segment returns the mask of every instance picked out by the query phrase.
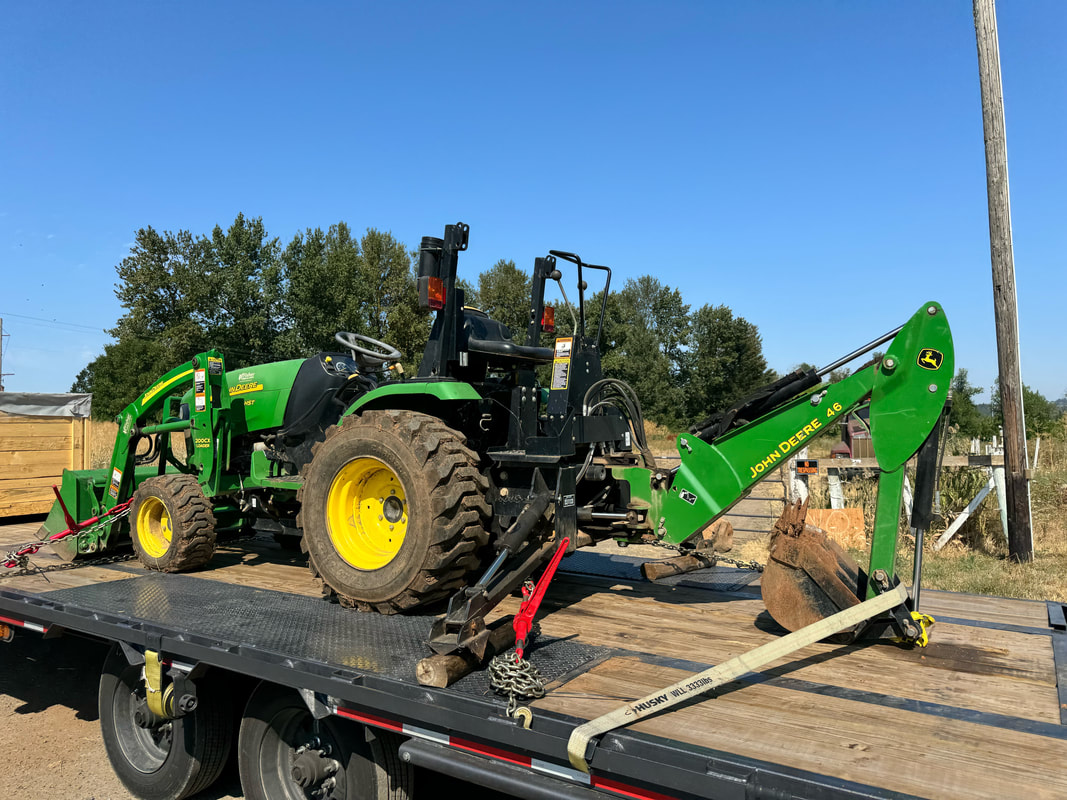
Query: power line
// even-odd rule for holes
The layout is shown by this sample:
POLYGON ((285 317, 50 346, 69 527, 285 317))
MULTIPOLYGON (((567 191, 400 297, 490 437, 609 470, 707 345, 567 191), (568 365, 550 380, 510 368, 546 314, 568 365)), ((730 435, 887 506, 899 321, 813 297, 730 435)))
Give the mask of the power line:
POLYGON ((46 319, 0 311, 0 315, 38 323, 52 327, 94 332, 104 332, 104 326, 95 327, 93 326, 87 326, 55 319, 50 320, 46 319))

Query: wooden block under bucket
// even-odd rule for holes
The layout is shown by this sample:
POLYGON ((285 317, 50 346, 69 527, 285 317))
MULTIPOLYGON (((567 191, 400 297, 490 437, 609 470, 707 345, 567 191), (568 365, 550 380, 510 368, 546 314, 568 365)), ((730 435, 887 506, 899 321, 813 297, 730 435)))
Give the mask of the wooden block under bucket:
POLYGON ((846 508, 842 509, 808 509, 806 522, 825 531, 829 537, 845 548, 863 549, 866 545, 866 538, 863 512, 862 508, 846 508))

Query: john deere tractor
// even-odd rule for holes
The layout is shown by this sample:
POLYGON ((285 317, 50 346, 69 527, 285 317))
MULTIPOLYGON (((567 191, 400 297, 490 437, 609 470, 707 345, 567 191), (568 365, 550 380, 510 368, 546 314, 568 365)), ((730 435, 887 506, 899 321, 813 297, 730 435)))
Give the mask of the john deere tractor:
MULTIPOLYGON (((106 520, 56 543, 66 557, 99 552, 129 538, 147 568, 175 572, 204 566, 212 556, 217 529, 253 525, 298 538, 326 595, 360 610, 393 613, 448 599, 447 611, 435 622, 429 644, 440 653, 485 645, 484 614, 546 562, 565 539, 568 552, 607 539, 698 548, 702 531, 794 453, 862 404, 870 404, 870 427, 880 470, 878 510, 870 562, 864 570, 794 514, 775 543, 763 588, 771 614, 790 630, 827 616, 898 584, 894 569, 905 462, 925 444, 929 452, 954 372, 948 320, 938 303, 925 302, 906 324, 821 370, 795 371, 677 437, 678 464, 660 465, 647 445, 639 399, 625 382, 602 375, 599 350, 612 271, 555 249, 534 262, 527 326, 521 345, 505 325, 466 305, 457 281, 457 257, 468 247, 468 225, 447 225, 443 238, 423 237, 418 268, 419 303, 435 315, 417 376, 407 377, 395 365, 401 354, 385 343, 343 332, 336 335, 344 351, 228 372, 221 352, 204 352, 161 378, 119 416, 119 432, 110 469, 65 473, 61 497, 75 520, 106 513, 129 500, 129 523, 106 520), (888 342, 886 354, 833 385, 820 382, 827 372, 888 342), (587 314, 587 277, 602 276, 600 307, 587 314), (557 282, 565 302, 559 311, 544 303, 547 283, 557 282), (172 433, 184 432, 187 456, 177 459, 168 442, 172 433)), ((898 635, 913 640, 926 635, 905 603, 881 620, 898 635)), ((54 533, 65 526, 59 502, 44 527, 54 533)))

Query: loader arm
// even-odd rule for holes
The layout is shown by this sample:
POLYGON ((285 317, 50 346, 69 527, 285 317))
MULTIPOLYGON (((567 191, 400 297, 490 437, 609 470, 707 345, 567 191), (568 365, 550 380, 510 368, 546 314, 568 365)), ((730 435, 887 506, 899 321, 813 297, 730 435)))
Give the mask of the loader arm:
POLYGON ((893 574, 905 462, 918 450, 936 424, 946 400, 954 371, 952 341, 947 319, 939 303, 924 304, 901 329, 889 345, 883 359, 834 384, 821 384, 757 419, 727 433, 709 443, 691 434, 678 435, 677 444, 681 464, 667 475, 641 467, 615 468, 614 476, 630 485, 631 508, 646 509, 649 521, 660 539, 675 544, 686 541, 742 499, 761 481, 815 437, 837 428, 834 423, 869 399, 872 440, 880 471, 877 512, 869 575, 879 568, 893 574))
MULTIPOLYGON (((222 353, 212 350, 198 355, 162 376, 145 392, 125 408, 117 417, 118 429, 109 468, 109 484, 101 503, 102 509, 109 509, 129 498, 134 490, 135 442, 139 436, 188 430, 192 430, 193 449, 187 454, 187 460, 208 497, 216 491, 221 465, 226 458, 225 445, 227 437, 218 435, 230 405, 229 393, 224 383, 226 370, 222 353), (194 392, 188 419, 170 418, 167 413, 159 424, 143 424, 148 417, 161 409, 182 390, 191 386, 194 392)), ((160 475, 166 469, 165 458, 161 457, 159 465, 160 475)))

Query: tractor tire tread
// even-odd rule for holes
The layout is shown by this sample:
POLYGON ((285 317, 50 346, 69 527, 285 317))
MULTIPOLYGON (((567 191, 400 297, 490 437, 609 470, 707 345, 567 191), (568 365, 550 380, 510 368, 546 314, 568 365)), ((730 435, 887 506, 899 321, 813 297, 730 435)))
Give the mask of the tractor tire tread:
POLYGON ((173 520, 171 546, 162 558, 153 558, 143 553, 137 545, 136 531, 131 531, 139 560, 147 569, 169 573, 190 571, 205 566, 214 555, 216 544, 216 521, 210 504, 195 477, 185 474, 173 474, 148 479, 142 485, 151 484, 149 488, 166 504, 173 520))
MULTIPOLYGON (((301 549, 309 555, 309 572, 321 582, 322 596, 345 607, 389 615, 445 599, 463 586, 466 576, 480 565, 479 551, 488 544, 491 509, 486 499, 490 481, 479 469, 479 455, 466 446, 466 437, 437 418, 407 410, 368 411, 347 417, 327 431, 323 441, 312 447, 312 459, 332 439, 346 431, 362 427, 395 435, 404 440, 419 463, 421 475, 430 494, 433 518, 430 534, 430 546, 421 568, 405 589, 387 601, 370 603, 344 594, 328 584, 309 550, 306 535, 301 541, 301 549)), ((298 513, 297 524, 304 530, 304 508, 298 513)), ((301 486, 296 499, 303 501, 305 488, 301 486)))

